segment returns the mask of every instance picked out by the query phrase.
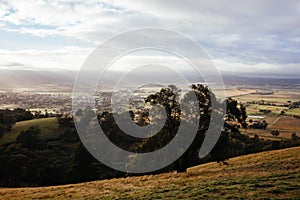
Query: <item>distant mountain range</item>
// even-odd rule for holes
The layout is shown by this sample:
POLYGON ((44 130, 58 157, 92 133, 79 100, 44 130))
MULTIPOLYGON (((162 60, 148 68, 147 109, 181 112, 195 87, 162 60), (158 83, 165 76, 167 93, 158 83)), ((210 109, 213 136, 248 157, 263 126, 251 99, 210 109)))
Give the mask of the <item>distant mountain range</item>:
POLYGON ((69 84, 73 83, 76 75, 76 72, 72 71, 53 71, 31 70, 0 70, 0 88, 3 89, 9 89, 21 87, 24 88, 24 87, 33 88, 37 87, 41 85, 50 84, 69 84))
MULTIPOLYGON (((66 84, 72 86, 74 82, 77 72, 75 71, 56 71, 34 70, 0 70, 0 89, 10 89, 22 87, 23 88, 33 88, 48 84, 59 84, 57 85, 66 84)), ((250 77, 239 75, 240 76, 230 75, 227 74, 222 76, 224 81, 225 85, 246 85, 265 86, 269 85, 276 86, 283 86, 287 85, 300 86, 300 78, 282 78, 254 77, 250 77)), ((110 82, 110 81, 120 77, 120 73, 114 72, 110 74, 105 79, 106 84, 110 82)), ((139 83, 143 79, 143 75, 139 74, 140 75, 131 75, 132 80, 137 79, 139 83)), ((200 79, 191 75, 187 78, 192 82, 203 82, 203 80, 198 80, 200 79)), ((165 77, 169 80, 172 80, 172 77, 165 77)), ((85 75, 89 78, 89 73, 85 75)), ((144 76, 149 76, 149 74, 145 74, 144 76)), ((155 80, 152 82, 155 83, 155 80)), ((88 84, 88 78, 87 79, 88 84)))

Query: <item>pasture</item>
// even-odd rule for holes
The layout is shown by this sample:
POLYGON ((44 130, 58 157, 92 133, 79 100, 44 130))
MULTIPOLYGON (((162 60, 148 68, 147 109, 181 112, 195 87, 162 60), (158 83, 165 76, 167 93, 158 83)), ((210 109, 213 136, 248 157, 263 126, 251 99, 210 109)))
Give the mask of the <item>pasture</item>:
POLYGON ((54 116, 54 118, 47 118, 35 119, 26 121, 18 122, 14 125, 11 131, 5 133, 1 139, 0 140, 0 146, 7 143, 14 142, 21 131, 25 130, 32 126, 39 126, 41 131, 41 136, 46 135, 57 132, 58 130, 58 125, 57 120, 54 116))

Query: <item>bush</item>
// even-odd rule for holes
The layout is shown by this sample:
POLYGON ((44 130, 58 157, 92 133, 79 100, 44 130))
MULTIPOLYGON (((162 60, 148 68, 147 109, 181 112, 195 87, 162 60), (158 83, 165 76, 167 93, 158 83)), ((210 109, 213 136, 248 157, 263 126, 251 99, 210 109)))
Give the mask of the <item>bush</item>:
POLYGON ((3 137, 4 133, 4 128, 2 124, 0 124, 0 139, 3 137))
POLYGON ((272 135, 277 137, 278 135, 279 137, 280 133, 278 130, 275 130, 271 131, 271 133, 272 135))
POLYGON ((29 127, 26 131, 22 131, 18 136, 16 139, 17 144, 18 143, 21 143, 23 147, 28 147, 32 148, 38 145, 39 141, 37 135, 41 133, 40 129, 37 125, 36 127, 29 127))
POLYGON ((297 140, 298 138, 298 137, 294 131, 291 135, 291 139, 293 140, 297 140))

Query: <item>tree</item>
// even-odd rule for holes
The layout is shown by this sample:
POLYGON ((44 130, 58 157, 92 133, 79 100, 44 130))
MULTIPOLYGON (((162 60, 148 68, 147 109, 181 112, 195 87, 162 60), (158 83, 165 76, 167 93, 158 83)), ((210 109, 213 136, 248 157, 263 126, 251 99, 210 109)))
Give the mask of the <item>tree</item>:
POLYGON ((23 167, 26 163, 28 159, 27 158, 25 155, 21 154, 14 154, 16 155, 11 155, 8 161, 7 166, 7 170, 6 172, 11 175, 9 176, 12 181, 12 186, 17 186, 19 181, 24 175, 24 167, 23 167))
POLYGON ((65 117, 57 116, 58 123, 60 128, 74 128, 74 124, 73 117, 65 117))
POLYGON ((160 105, 164 106, 166 113, 167 117, 166 122, 166 126, 172 136, 179 124, 180 114, 181 110, 180 109, 180 104, 178 103, 178 99, 180 91, 176 86, 172 85, 170 85, 170 86, 166 88, 162 88, 159 93, 153 94, 148 96, 145 100, 146 103, 150 103, 152 105, 160 104, 160 105))
MULTIPOLYGON (((175 169, 179 172, 185 172, 188 167, 193 166, 200 163, 201 161, 198 156, 200 148, 204 139, 210 123, 212 111, 211 105, 215 98, 214 94, 210 91, 208 87, 200 84, 191 86, 192 91, 191 91, 185 95, 185 99, 189 100, 191 95, 195 95, 198 101, 199 111, 201 118, 196 136, 194 140, 190 146, 177 161, 170 166, 170 170, 175 169)), ((166 111, 167 115, 166 123, 164 129, 157 135, 146 140, 141 146, 144 150, 155 147, 154 149, 160 149, 162 144, 167 144, 175 136, 181 121, 186 119, 181 117, 182 113, 181 112, 180 105, 177 101, 180 91, 174 86, 170 86, 167 88, 163 88, 157 94, 150 95, 146 98, 146 102, 150 102, 151 105, 159 104, 163 105, 166 111), (162 142, 162 138, 166 142, 162 142)), ((229 140, 229 132, 239 131, 237 126, 230 123, 234 121, 241 124, 246 128, 246 109, 231 98, 226 101, 227 105, 226 120, 225 126, 218 141, 216 146, 213 149, 210 155, 212 160, 219 161, 224 161, 228 156, 226 152, 226 146, 229 140)), ((189 120, 193 120, 191 117, 189 120)))
POLYGON ((73 155, 73 165, 70 172, 71 179, 76 182, 89 181, 101 178, 117 177, 117 173, 113 170, 104 165, 94 158, 83 145, 82 143, 78 143, 75 148, 73 155))
POLYGON ((21 132, 16 139, 16 142, 22 144, 22 146, 32 148, 37 146, 38 145, 40 141, 38 137, 37 137, 41 132, 39 126, 33 126, 35 127, 30 127, 26 130, 21 132))
POLYGON ((79 142, 80 140, 80 139, 75 129, 73 128, 69 128, 68 126, 64 132, 61 137, 62 137, 62 138, 65 142, 72 143, 79 142))
POLYGON ((226 111, 227 117, 227 121, 232 121, 230 120, 236 121, 236 120, 244 127, 242 128, 247 128, 246 118, 247 120, 246 108, 242 105, 244 104, 237 104, 239 103, 235 100, 231 98, 228 98, 227 101, 227 113, 226 111))
POLYGON ((16 121, 15 117, 12 115, 5 115, 2 113, 0 113, 0 124, 2 124, 5 130, 6 131, 10 131, 12 127, 15 123, 16 121))
POLYGON ((83 116, 83 110, 82 109, 78 109, 76 112, 75 116, 83 116))
POLYGON ((291 135, 291 139, 293 140, 297 140, 298 139, 298 135, 297 137, 296 132, 293 132, 291 135))
POLYGON ((33 114, 29 111, 25 111, 27 110, 20 108, 16 108, 18 109, 15 109, 12 111, 14 114, 17 122, 22 121, 29 120, 33 119, 33 114))
POLYGON ((279 137, 280 133, 278 130, 272 130, 271 133, 272 135, 277 137, 278 135, 279 137))
POLYGON ((3 136, 5 131, 4 132, 4 128, 2 124, 0 124, 0 140, 3 136))

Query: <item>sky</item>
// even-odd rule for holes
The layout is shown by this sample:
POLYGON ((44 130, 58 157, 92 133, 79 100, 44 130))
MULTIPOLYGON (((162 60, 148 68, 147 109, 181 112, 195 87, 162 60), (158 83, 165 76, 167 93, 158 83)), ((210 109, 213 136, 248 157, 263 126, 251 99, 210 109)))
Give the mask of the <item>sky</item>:
MULTIPOLYGON (((248 75, 271 75, 300 77, 300 1, 296 0, 283 1, 279 0, 253 0, 249 1, 229 0, 213 0, 207 1, 199 0, 153 0, 149 1, 137 0, 104 1, 92 0, 28 0, 24 1, 16 0, 0 0, 0 69, 30 70, 34 69, 61 70, 79 70, 88 55, 99 45, 109 38, 120 33, 144 27, 155 27, 177 31, 191 38, 204 48, 218 69, 223 73, 234 73, 248 75)), ((149 55, 139 55, 139 59, 149 59, 149 55)))

